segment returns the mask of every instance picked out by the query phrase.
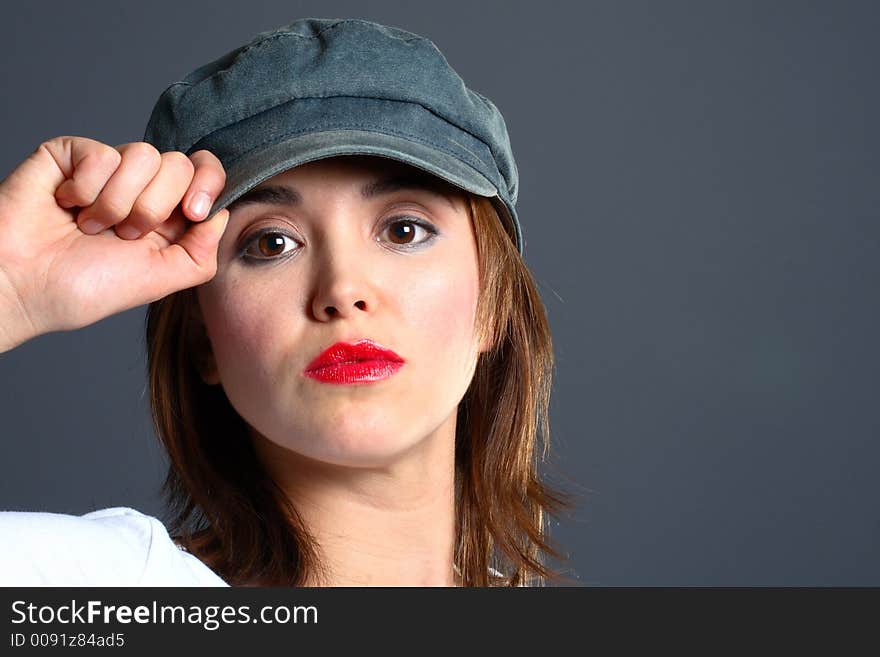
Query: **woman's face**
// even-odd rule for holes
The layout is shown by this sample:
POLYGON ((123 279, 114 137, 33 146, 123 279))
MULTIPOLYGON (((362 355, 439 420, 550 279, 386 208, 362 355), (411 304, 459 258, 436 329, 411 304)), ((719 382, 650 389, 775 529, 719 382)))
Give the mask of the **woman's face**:
POLYGON ((453 186, 408 165, 381 157, 347 156, 314 161, 277 174, 230 207, 230 220, 219 247, 217 275, 197 290, 200 310, 213 353, 203 374, 205 383, 221 383, 230 403, 260 437, 297 454, 337 465, 365 466, 386 464, 438 430, 454 429, 456 408, 470 384, 482 346, 477 341, 474 323, 478 293, 478 264, 474 233, 463 198, 453 186), (369 339, 403 357, 403 366, 387 379, 351 384, 327 383, 305 375, 306 366, 331 344, 369 339))

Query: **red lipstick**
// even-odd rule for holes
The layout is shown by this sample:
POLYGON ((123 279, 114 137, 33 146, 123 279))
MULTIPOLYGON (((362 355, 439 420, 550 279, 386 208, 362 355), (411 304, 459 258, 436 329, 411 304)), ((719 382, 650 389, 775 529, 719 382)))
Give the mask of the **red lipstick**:
POLYGON ((368 383, 385 379, 391 376, 401 368, 405 361, 394 352, 368 339, 364 339, 353 343, 338 342, 332 345, 319 354, 305 369, 304 374, 309 377, 325 383, 344 384, 368 383))

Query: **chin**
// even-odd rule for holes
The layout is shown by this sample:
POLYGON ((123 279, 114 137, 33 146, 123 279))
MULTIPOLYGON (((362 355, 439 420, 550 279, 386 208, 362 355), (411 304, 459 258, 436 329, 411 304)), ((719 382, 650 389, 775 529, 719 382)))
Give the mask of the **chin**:
POLYGON ((419 442, 417 438, 406 435, 396 426, 387 426, 368 428, 339 427, 330 421, 315 427, 302 426, 295 428, 281 429, 279 438, 273 438, 274 432, 266 434, 256 430, 253 435, 272 459, 285 458, 280 452, 271 457, 270 453, 279 449, 287 452, 289 457, 299 457, 315 462, 356 468, 379 467, 393 463, 411 451, 419 442))
POLYGON ((375 437, 362 433, 349 439, 337 434, 322 441, 319 437, 313 447, 318 447, 320 453, 314 456, 318 460, 340 466, 357 468, 380 467, 392 464, 407 454, 415 445, 400 441, 389 441, 387 436, 396 434, 388 433, 375 437))

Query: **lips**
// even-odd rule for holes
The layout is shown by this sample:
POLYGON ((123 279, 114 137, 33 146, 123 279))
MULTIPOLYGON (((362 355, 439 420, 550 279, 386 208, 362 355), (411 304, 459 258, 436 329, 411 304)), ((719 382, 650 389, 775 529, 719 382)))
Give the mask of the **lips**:
POLYGON ((332 345, 319 354, 305 369, 305 375, 329 383, 356 383, 380 380, 392 375, 404 364, 404 359, 391 350, 385 348, 369 339, 364 339, 353 343, 339 342, 332 345))

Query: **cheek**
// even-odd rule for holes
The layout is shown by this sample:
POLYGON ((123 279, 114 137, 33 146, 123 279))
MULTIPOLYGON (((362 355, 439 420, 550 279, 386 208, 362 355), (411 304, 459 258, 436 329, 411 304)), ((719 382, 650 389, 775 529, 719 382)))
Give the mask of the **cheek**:
POLYGON ((415 283, 406 301, 407 307, 404 314, 414 328, 413 338, 434 351, 444 352, 444 358, 454 357, 460 363, 468 362, 470 354, 468 346, 473 340, 474 326, 478 289, 475 272, 469 268, 469 263, 465 262, 456 267, 444 266, 442 270, 424 272, 415 283))
POLYGON ((246 295, 236 295, 234 288, 225 292, 222 298, 208 292, 201 298, 202 311, 217 366, 223 381, 232 385, 236 379, 258 377, 264 364, 273 359, 268 351, 277 341, 273 340, 272 330, 277 332, 280 318, 274 315, 280 311, 277 300, 265 299, 253 291, 246 295), (227 376, 231 372, 237 376, 227 376))

